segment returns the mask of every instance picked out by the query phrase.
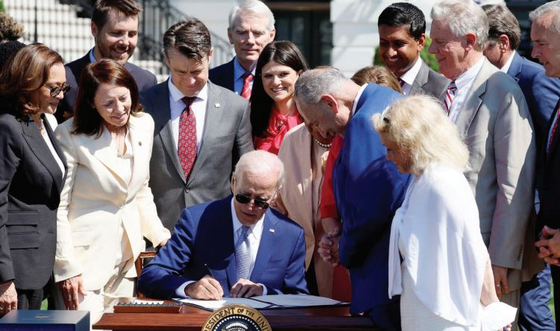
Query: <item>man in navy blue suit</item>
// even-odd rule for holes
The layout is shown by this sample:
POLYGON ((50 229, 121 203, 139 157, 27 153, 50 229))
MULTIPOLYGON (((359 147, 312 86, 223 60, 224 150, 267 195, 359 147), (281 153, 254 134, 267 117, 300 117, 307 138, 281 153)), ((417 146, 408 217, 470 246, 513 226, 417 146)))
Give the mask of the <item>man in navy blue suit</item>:
MULTIPOLYGON (((300 112, 309 126, 317 128, 325 137, 337 135, 344 136, 344 145, 336 162, 333 173, 333 188, 338 209, 342 219, 342 232, 339 238, 338 249, 340 263, 349 269, 352 283, 352 301, 350 309, 353 314, 369 314, 377 328, 384 330, 400 330, 400 311, 398 298, 389 299, 387 290, 388 286, 388 252, 391 222, 395 211, 402 203, 409 176, 400 174, 395 166, 386 159, 386 151, 379 138, 372 128, 371 121, 373 114, 382 112, 386 107, 403 96, 393 90, 374 84, 360 86, 347 79, 339 70, 332 68, 309 70, 302 74, 296 83, 295 91, 296 101, 300 112)), ((336 243, 333 248, 333 255, 337 254, 336 243)))
MULTIPOLYGON (((560 206, 558 202, 560 198, 560 177, 558 169, 560 169, 560 154, 558 125, 560 117, 559 102, 552 109, 552 114, 549 120, 545 138, 543 142, 541 157, 543 177, 543 183, 540 189, 540 209, 538 215, 538 221, 539 241, 535 244, 539 250, 539 257, 550 265, 554 287, 555 314, 560 317, 560 229, 560 206)), ((536 58, 543 64, 547 76, 560 78, 560 31, 559 27, 560 17, 560 1, 552 1, 541 6, 528 15, 532 21, 531 32, 531 39, 533 43, 532 57, 536 58)))
POLYGON ((231 183, 233 195, 223 199, 197 205, 184 210, 176 226, 172 237, 147 267, 143 271, 138 281, 139 291, 152 298, 167 299, 186 296, 199 299, 216 300, 224 296, 241 297, 249 297, 257 295, 308 293, 305 278, 305 242, 303 230, 299 225, 274 210, 268 208, 283 180, 284 166, 276 155, 263 151, 253 151, 243 155, 237 164, 231 183))
POLYGON ((274 40, 275 34, 275 22, 273 14, 269 8, 262 2, 258 0, 244 0, 233 8, 229 17, 229 26, 227 30, 228 39, 234 47, 236 56, 231 61, 210 70, 209 77, 210 81, 249 99, 252 88, 252 84, 258 59, 262 51, 266 45, 274 40))
POLYGON ((66 72, 66 80, 72 87, 60 104, 55 115, 58 121, 62 122, 73 115, 73 108, 82 69, 91 63, 104 58, 110 58, 125 66, 134 78, 139 90, 142 91, 157 84, 157 80, 154 74, 128 62, 134 51, 138 40, 139 13, 143 10, 137 0, 97 0, 94 5, 92 16, 91 31, 96 45, 81 58, 69 63, 65 66, 66 72))
MULTIPOLYGON (((490 26, 487 45, 483 53, 492 64, 515 79, 521 88, 528 104, 533 122, 537 144, 537 154, 541 155, 545 146, 545 140, 548 135, 548 122, 560 95, 560 79, 553 77, 548 77, 543 66, 531 61, 520 55, 516 52, 520 42, 521 34, 518 21, 511 11, 504 5, 483 5, 483 9, 487 15, 490 26)), ((519 329, 524 330, 555 330, 555 324, 549 307, 551 275, 549 265, 544 269, 543 261, 538 258, 531 242, 527 242, 523 266, 524 281, 521 288, 521 292, 519 316, 519 329)), ((538 157, 536 163, 536 197, 535 206, 538 213, 539 206, 538 194, 543 183, 543 165, 542 158, 538 157)), ((534 217, 528 227, 528 238, 533 242, 535 221, 534 217)))

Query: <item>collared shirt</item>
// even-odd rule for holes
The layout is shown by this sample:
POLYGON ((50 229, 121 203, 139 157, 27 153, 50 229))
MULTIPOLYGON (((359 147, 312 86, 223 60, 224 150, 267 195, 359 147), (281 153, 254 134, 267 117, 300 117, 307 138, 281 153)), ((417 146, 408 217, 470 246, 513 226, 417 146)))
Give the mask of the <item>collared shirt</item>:
POLYGON ((404 95, 408 95, 410 92, 412 88, 412 86, 421 68, 422 64, 422 60, 418 57, 414 65, 404 74, 400 77, 400 79, 405 82, 404 83, 402 87, 403 93, 404 95))
POLYGON ((361 96, 368 84, 365 84, 361 86, 354 100, 353 105, 351 111, 351 117, 353 117, 357 109, 357 105, 359 100, 361 96))
MULTIPOLYGON (((262 236, 264 219, 265 215, 263 215, 257 222, 250 226, 248 237, 250 243, 251 253, 251 258, 249 270, 249 275, 251 275, 254 267, 257 255, 258 250, 260 245, 260 241, 262 236)), ((233 238, 234 246, 236 246, 240 236, 243 225, 239 220, 235 211, 234 204, 234 198, 232 198, 231 203, 231 212, 233 227, 233 238)))
POLYGON ((96 61, 96 59, 94 55, 94 48, 92 48, 89 52, 89 58, 91 63, 95 63, 96 61))
MULTIPOLYGON (((172 76, 168 81, 170 109, 170 118, 172 125, 171 125, 173 137, 175 143, 175 147, 178 148, 180 118, 182 113, 185 108, 185 104, 181 99, 186 96, 172 83, 172 76)), ((205 119, 208 99, 208 84, 206 84, 198 94, 194 102, 192 103, 191 108, 195 114, 196 122, 197 146, 197 151, 199 153, 202 142, 205 119)))
MULTIPOLYGON (((233 71, 234 78, 234 91, 237 95, 241 95, 242 89, 243 91, 244 79, 243 75, 247 72, 241 65, 238 60, 236 56, 233 61, 234 63, 234 73, 233 71)), ((251 91, 253 85, 254 79, 250 82, 251 91)), ((251 72, 254 76, 256 68, 251 71, 251 72)))
POLYGON ((485 58, 483 55, 480 60, 465 72, 458 77, 455 81, 457 87, 457 91, 452 103, 449 117, 455 124, 457 120, 468 95, 473 84, 475 79, 480 71, 483 65, 485 58))
POLYGON ((507 61, 504 65, 500 70, 505 73, 507 73, 512 63, 514 56, 515 58, 516 51, 513 51, 511 55, 507 61))

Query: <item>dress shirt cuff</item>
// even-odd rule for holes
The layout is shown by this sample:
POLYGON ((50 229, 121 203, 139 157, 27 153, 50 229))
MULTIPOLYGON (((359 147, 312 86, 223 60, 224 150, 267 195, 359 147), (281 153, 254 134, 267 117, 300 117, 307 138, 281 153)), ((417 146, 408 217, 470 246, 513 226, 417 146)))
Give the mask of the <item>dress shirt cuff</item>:
POLYGON ((268 293, 267 287, 263 284, 261 283, 257 283, 257 285, 261 286, 263 290, 262 296, 263 295, 267 295, 268 293))
POLYGON ((194 281, 188 281, 184 283, 175 290, 175 293, 176 297, 183 298, 188 298, 188 297, 185 292, 185 288, 192 283, 196 282, 194 281))

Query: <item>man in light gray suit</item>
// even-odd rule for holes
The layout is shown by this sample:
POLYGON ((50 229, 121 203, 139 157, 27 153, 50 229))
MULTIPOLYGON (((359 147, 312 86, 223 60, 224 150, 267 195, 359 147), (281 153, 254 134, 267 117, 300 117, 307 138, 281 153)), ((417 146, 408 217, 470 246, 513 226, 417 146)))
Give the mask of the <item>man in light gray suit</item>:
POLYGON ((456 91, 449 90, 444 101, 444 106, 451 120, 455 122, 469 148, 471 169, 465 173, 474 193, 479 211, 481 233, 489 250, 498 296, 505 302, 518 307, 525 234, 533 203, 536 148, 531 118, 523 93, 514 79, 500 71, 483 56, 489 25, 484 11, 472 1, 456 0, 445 0, 435 4, 431 13, 432 20, 431 37, 433 41, 429 49, 436 57, 440 65, 440 71, 451 80, 456 91))
POLYGON ((147 112, 151 114, 155 122, 153 151, 150 166, 150 183, 159 216, 166 227, 172 231, 184 208, 208 201, 224 198, 230 194, 230 174, 237 159, 243 154, 253 149, 248 102, 227 89, 217 86, 208 81, 209 64, 213 53, 210 34, 205 25, 196 18, 190 18, 172 26, 164 35, 164 51, 166 64, 170 69, 171 75, 168 80, 149 89, 142 93, 142 102, 147 112))
POLYGON ((405 95, 422 94, 427 94, 439 99, 447 89, 449 80, 442 75, 429 68, 421 58, 420 53, 424 49, 426 36, 425 35, 426 23, 424 15, 421 10, 412 4, 403 2, 399 2, 390 5, 381 12, 378 21, 380 43, 379 48, 382 60, 390 71, 398 78, 405 95))

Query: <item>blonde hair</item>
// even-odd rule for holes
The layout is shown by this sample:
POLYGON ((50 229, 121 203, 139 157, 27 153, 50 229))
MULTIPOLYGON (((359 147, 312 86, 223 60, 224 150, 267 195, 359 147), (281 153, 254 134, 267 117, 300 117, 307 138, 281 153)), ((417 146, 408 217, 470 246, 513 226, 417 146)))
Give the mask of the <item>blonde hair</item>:
POLYGON ((372 119, 373 126, 378 133, 392 140, 406 153, 410 155, 412 161, 411 173, 417 176, 421 175, 428 165, 435 163, 445 164, 463 172, 467 170, 469 154, 467 146, 462 140, 456 127, 445 115, 440 103, 432 97, 423 95, 415 95, 396 101, 381 114, 375 114, 372 119))

